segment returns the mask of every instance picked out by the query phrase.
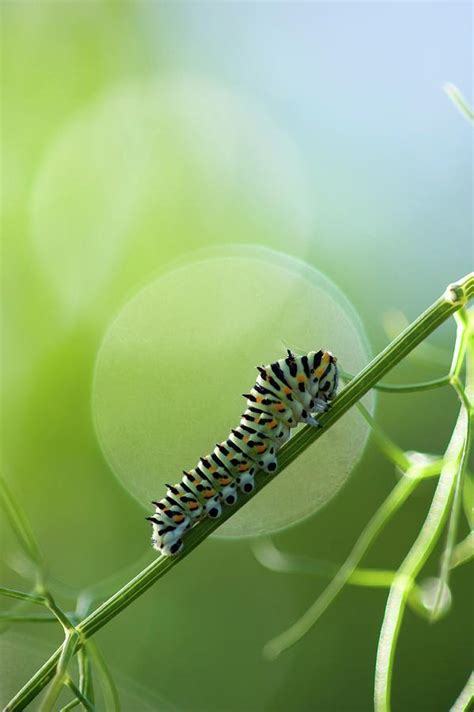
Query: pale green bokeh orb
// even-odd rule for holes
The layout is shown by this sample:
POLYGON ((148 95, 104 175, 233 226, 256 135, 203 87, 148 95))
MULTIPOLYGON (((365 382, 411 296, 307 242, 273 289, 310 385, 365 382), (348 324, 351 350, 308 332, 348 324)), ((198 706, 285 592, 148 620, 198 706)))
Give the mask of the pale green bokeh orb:
MULTIPOLYGON (((282 357, 287 344, 299 344, 305 349, 330 349, 347 371, 358 372, 368 361, 368 351, 360 322, 345 298, 321 273, 295 258, 263 248, 237 246, 205 253, 157 278, 132 298, 118 314, 105 335, 97 358, 93 395, 93 412, 97 435, 109 464, 127 491, 147 509, 151 500, 164 496, 164 483, 180 480, 182 469, 194 467, 200 455, 205 455, 237 425, 246 403, 240 394, 248 391, 256 377, 255 366, 282 357)), ((298 522, 319 509, 341 488, 363 451, 369 427, 354 409, 295 461, 261 493, 217 531, 219 535, 232 537, 253 536, 277 531, 298 522)), ((366 402, 370 408, 374 401, 369 397, 366 402)))
POLYGON ((305 255, 314 232, 314 197, 302 157, 292 141, 265 112, 246 99, 213 82, 195 77, 178 75, 154 81, 138 80, 120 85, 74 116, 57 135, 40 168, 33 193, 31 214, 33 243, 50 287, 56 290, 65 316, 70 318, 89 308, 88 319, 99 313, 109 294, 120 294, 142 283, 144 278, 187 251, 215 244, 259 242, 280 250, 290 239, 297 254, 305 255))

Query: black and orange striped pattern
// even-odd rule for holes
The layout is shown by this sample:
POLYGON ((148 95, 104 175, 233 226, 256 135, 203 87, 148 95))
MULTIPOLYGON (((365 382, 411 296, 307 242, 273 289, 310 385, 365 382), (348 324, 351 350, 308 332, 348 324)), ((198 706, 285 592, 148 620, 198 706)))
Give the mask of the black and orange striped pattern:
POLYGON ((152 540, 156 549, 165 555, 176 555, 182 550, 184 533, 205 517, 218 518, 221 514, 223 505, 231 506, 236 503, 239 491, 249 493, 254 490, 256 471, 271 473, 278 469, 277 451, 290 438, 290 430, 302 422, 319 428, 319 423, 313 414, 326 411, 338 389, 338 370, 335 357, 328 351, 320 351, 297 357, 289 350, 286 359, 281 359, 267 366, 258 367, 259 375, 251 391, 243 396, 247 399, 247 406, 237 427, 232 429, 227 439, 217 444, 211 453, 202 458, 193 470, 184 472, 181 481, 174 485, 169 485, 164 498, 154 503, 156 512, 148 518, 153 526, 152 540))

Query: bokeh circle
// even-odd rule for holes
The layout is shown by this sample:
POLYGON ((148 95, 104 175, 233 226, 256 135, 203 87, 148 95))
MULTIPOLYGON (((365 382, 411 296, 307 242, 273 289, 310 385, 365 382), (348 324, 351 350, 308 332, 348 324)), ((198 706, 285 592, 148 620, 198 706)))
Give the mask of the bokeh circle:
MULTIPOLYGON (((368 361, 368 348, 358 317, 343 295, 319 271, 290 256, 260 247, 232 247, 202 252, 151 282, 126 303, 106 332, 97 357, 93 391, 93 414, 97 435, 112 470, 129 493, 147 509, 150 500, 162 497, 165 483, 180 480, 182 469, 194 466, 200 455, 206 455, 237 423, 246 404, 240 394, 247 391, 255 380, 255 366, 281 357, 288 345, 298 345, 304 350, 326 348, 335 353, 346 371, 358 372, 368 361)), ((369 428, 355 409, 343 418, 235 516, 218 529, 218 535, 230 537, 255 536, 278 531, 299 522, 322 507, 341 488, 363 451, 369 428)), ((368 396, 365 403, 372 409, 374 397, 368 396)))
POLYGON ((50 287, 56 291, 66 317, 73 317, 85 310, 107 313, 104 303, 137 284, 162 265, 188 251, 222 243, 245 243, 255 241, 280 250, 291 239, 295 252, 303 257, 308 250, 314 230, 314 196, 302 156, 291 138, 277 126, 272 118, 249 98, 238 95, 218 83, 191 75, 175 75, 156 80, 136 80, 121 84, 86 107, 65 124, 52 143, 39 170, 32 198, 32 242, 50 287))

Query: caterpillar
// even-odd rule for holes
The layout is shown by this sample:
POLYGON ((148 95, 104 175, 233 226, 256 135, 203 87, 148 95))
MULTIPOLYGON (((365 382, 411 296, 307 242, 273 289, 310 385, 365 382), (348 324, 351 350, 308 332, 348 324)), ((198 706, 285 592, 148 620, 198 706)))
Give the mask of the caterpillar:
POLYGON ((184 470, 180 483, 168 485, 165 497, 152 503, 155 507, 155 513, 147 518, 153 525, 152 543, 155 549, 167 556, 177 555, 184 549, 183 537, 188 530, 206 517, 214 519, 221 516, 223 505, 232 506, 237 502, 239 491, 247 495, 254 490, 256 472, 273 473, 278 469, 277 451, 290 437, 290 430, 302 422, 318 428, 320 424, 313 414, 323 413, 329 408, 338 388, 338 370, 336 357, 329 351, 312 351, 306 355, 296 356, 288 349, 287 356, 266 366, 258 366, 259 375, 250 392, 242 395, 247 399, 247 406, 237 427, 231 430, 227 439, 219 443, 189 471, 184 470))

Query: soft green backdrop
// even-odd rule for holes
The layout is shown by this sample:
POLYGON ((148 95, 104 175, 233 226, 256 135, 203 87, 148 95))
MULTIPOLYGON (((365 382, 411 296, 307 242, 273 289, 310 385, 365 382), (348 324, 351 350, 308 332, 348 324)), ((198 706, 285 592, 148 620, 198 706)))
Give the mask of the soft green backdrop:
MULTIPOLYGON (((92 412, 93 373, 98 349, 112 320, 137 291, 195 249, 240 244, 259 245, 293 255, 322 272, 342 290, 360 316, 373 354, 384 346, 397 310, 413 318, 472 264, 472 131, 441 90, 448 79, 467 92, 472 83, 472 6, 468 3, 301 3, 21 2, 2 2, 2 166, 3 252, 2 469, 31 521, 54 577, 71 588, 60 587, 59 599, 114 574, 111 591, 153 556, 143 508, 120 486, 103 455, 94 430, 92 412)), ((121 686, 125 710, 169 709, 209 712, 280 710, 353 712, 371 709, 375 649, 387 592, 347 588, 306 639, 274 664, 262 661, 261 646, 301 614, 323 587, 323 581, 274 575, 257 565, 247 542, 209 541, 97 636, 121 686)), ((394 710, 447 710, 468 678, 472 624, 469 571, 461 567, 452 577, 454 603, 449 616, 433 627, 407 614, 402 629, 394 683, 394 710)), ((393 469, 370 442, 344 489, 316 516, 276 537, 281 548, 340 563, 370 515, 395 483, 393 469)), ((437 453, 444 450, 457 409, 453 393, 440 392, 378 397, 377 418, 402 447, 437 453)), ((1 651, 1 699, 14 692, 60 640, 50 627, 22 626, 20 638, 9 630, 1 651)), ((432 484, 425 485, 367 556, 366 566, 394 567, 407 551, 428 506, 432 484)), ((437 377, 445 373, 454 329, 449 325, 431 339, 436 349, 398 369, 403 381, 437 377)), ((1 525, 3 584, 24 589, 23 565, 10 531, 1 525)), ((185 381, 176 396, 193 403, 193 382, 185 381)), ((244 278, 236 269, 231 285, 237 305, 244 278)), ((245 348, 224 357, 241 365, 245 348)), ((257 324, 259 301, 250 309, 251 324, 257 324)), ((191 282, 181 306, 193 297, 191 282)), ((437 571, 437 553, 426 570, 437 571)), ((224 387, 231 392, 232 370, 224 387)))

